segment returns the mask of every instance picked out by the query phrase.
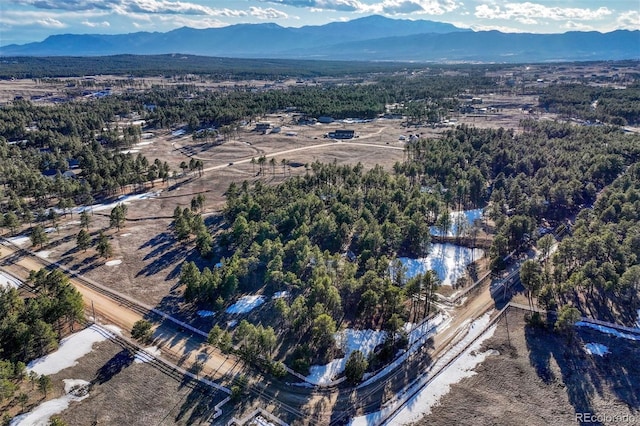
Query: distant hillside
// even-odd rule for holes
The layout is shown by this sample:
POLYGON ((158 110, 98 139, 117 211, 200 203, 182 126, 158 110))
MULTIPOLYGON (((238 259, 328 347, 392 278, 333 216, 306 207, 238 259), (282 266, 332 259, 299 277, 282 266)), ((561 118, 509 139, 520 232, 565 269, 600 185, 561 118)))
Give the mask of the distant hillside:
POLYGON ((507 34, 496 31, 478 32, 461 29, 449 24, 420 20, 395 20, 375 15, 346 22, 336 22, 324 25, 287 28, 274 24, 241 24, 220 28, 196 29, 183 27, 166 33, 144 32, 116 35, 78 35, 68 34, 51 36, 41 42, 0 47, 0 56, 90 56, 132 54, 157 54, 178 53, 208 56, 246 58, 270 58, 387 61, 423 61, 446 62, 458 61, 501 62, 597 60, 640 59, 640 31, 617 31, 605 34, 594 32, 571 32, 563 34, 507 34))

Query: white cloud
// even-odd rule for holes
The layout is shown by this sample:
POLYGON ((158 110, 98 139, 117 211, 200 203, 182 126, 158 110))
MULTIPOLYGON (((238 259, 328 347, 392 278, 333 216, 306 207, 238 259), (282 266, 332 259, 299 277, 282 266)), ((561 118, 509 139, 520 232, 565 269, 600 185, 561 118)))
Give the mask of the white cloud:
POLYGON ((56 19, 49 17, 41 19, 40 19, 35 22, 44 27, 51 28, 62 28, 66 27, 66 24, 56 19))
POLYGON ((572 31, 592 31, 595 29, 591 26, 583 23, 572 21, 568 21, 562 26, 566 29, 572 31))
POLYGON ((382 13, 391 14, 402 14, 417 13, 433 15, 441 15, 448 12, 452 12, 461 6, 454 0, 383 0, 385 1, 372 6, 375 8, 381 8, 382 13))
POLYGON ((105 12, 89 12, 85 11, 79 12, 74 12, 58 13, 51 11, 35 10, 37 11, 2 9, 0 15, 0 25, 7 25, 11 27, 24 27, 35 26, 54 29, 67 28, 69 24, 75 21, 86 20, 99 17, 104 16, 105 12))
POLYGON ((527 25, 534 25, 538 24, 538 21, 535 19, 528 17, 519 17, 515 18, 515 20, 520 23, 527 25))
POLYGON ((76 11, 98 9, 107 10, 114 1, 112 0, 10 0, 13 4, 25 5, 34 7, 40 9, 69 10, 76 11))
POLYGON ((14 3, 22 5, 27 5, 39 9, 74 11, 89 10, 111 11, 121 15, 125 15, 133 13, 170 14, 200 15, 217 16, 245 16, 247 13, 241 10, 222 9, 218 9, 187 1, 165 0, 10 0, 14 3))
POLYGON ((119 3, 128 12, 148 13, 159 14, 179 14, 202 15, 215 15, 216 11, 209 7, 193 3, 187 2, 163 0, 120 0, 119 3))
POLYGON ((601 7, 597 9, 579 8, 550 7, 536 3, 527 2, 523 3, 506 3, 503 7, 496 5, 482 4, 475 7, 475 17, 485 19, 507 19, 505 20, 518 19, 525 20, 548 19, 557 21, 570 20, 593 20, 600 19, 612 14, 611 10, 605 7, 601 7))
POLYGON ((620 14, 617 19, 618 26, 623 29, 636 30, 640 29, 640 11, 628 11, 620 14))
POLYGON ((471 29, 475 31, 499 31, 503 33, 522 33, 526 31, 520 28, 504 26, 496 25, 487 26, 478 24, 467 25, 467 24, 453 22, 453 24, 461 28, 465 28, 469 27, 471 29))
POLYGON ((313 12, 330 11, 385 14, 394 15, 418 13, 423 14, 440 15, 458 9, 461 5, 455 0, 384 0, 370 5, 359 0, 260 0, 260 1, 282 5, 302 8, 306 8, 313 12))
POLYGON ((97 22, 93 22, 86 20, 85 20, 80 23, 83 25, 93 28, 101 27, 105 28, 110 26, 110 23, 107 21, 97 22))
POLYGON ((197 29, 214 28, 222 27, 228 25, 228 24, 217 19, 209 17, 190 17, 178 15, 172 16, 161 15, 153 18, 159 18, 160 21, 170 24, 174 27, 180 27, 184 26, 197 29))
POLYGON ((307 8, 313 11, 320 11, 325 10, 349 12, 361 12, 368 9, 369 6, 358 0, 259 0, 259 1, 268 3, 301 8, 307 8))
POLYGON ((289 15, 283 12, 273 8, 250 7, 249 10, 249 14, 259 19, 266 20, 285 19, 289 18, 289 15))

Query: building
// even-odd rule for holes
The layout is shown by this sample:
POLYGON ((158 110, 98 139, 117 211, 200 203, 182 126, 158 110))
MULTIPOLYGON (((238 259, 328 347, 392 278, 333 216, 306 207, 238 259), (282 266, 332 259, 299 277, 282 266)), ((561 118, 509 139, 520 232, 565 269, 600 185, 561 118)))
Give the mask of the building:
POLYGON ((331 138, 336 139, 351 139, 355 137, 355 131, 353 130, 335 130, 334 132, 331 132, 327 135, 331 138))
POLYGON ((271 129, 271 122, 258 122, 257 124, 256 122, 255 130, 261 132, 265 132, 270 129, 271 129))

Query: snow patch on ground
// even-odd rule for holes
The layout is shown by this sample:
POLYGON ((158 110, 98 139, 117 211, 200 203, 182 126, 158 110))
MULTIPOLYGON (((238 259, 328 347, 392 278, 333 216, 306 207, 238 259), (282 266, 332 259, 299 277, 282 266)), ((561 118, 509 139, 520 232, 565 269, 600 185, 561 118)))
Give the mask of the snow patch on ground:
POLYGON ((55 374, 69 367, 76 365, 78 359, 91 352, 94 343, 101 342, 112 336, 110 332, 95 325, 93 325, 83 330, 73 334, 61 340, 59 347, 56 351, 29 363, 27 367, 27 371, 33 371, 40 375, 50 375, 55 374))
POLYGON ((374 374, 367 373, 365 379, 357 388, 363 387, 383 376, 393 371, 401 365, 412 354, 421 348, 427 340, 437 333, 441 332, 449 326, 451 322, 451 318, 442 314, 438 314, 433 318, 418 325, 417 326, 411 323, 405 323, 403 329, 408 335, 408 349, 405 351, 400 351, 396 359, 379 371, 374 374))
MULTIPOLYGON (((475 210, 455 211, 450 213, 450 219, 451 225, 446 235, 449 236, 456 236, 458 232, 458 224, 463 223, 469 228, 473 225, 474 221, 482 218, 483 209, 473 209, 475 210)), ((442 236, 443 233, 441 231, 437 226, 430 226, 430 233, 435 236, 442 236)))
POLYGON ((227 308, 226 312, 232 314, 240 314, 247 313, 259 306, 263 304, 265 300, 264 296, 258 295, 247 295, 249 296, 244 296, 234 304, 227 308))
MULTIPOLYGON (((451 385, 456 383, 465 378, 476 374, 474 370, 478 364, 482 363, 493 351, 489 351, 482 353, 478 352, 484 341, 492 337, 496 329, 496 324, 482 333, 490 320, 490 314, 486 314, 470 325, 467 335, 437 361, 429 372, 422 375, 408 388, 398 394, 396 398, 400 398, 404 395, 422 387, 418 392, 406 401, 402 403, 402 407, 391 419, 387 419, 388 424, 399 425, 409 424, 420 420, 425 414, 429 414, 432 408, 441 398, 449 392, 451 385), (464 352, 445 368, 441 369, 459 354, 462 349, 477 338, 464 352)), ((392 413, 397 406, 397 402, 386 406, 382 410, 352 419, 349 425, 354 426, 376 425, 392 413)))
POLYGON ((10 426, 47 426, 51 417, 67 409, 72 401, 80 402, 89 396, 89 388, 90 382, 84 380, 74 379, 64 379, 64 386, 66 395, 52 400, 47 401, 39 405, 31 412, 17 416, 10 422, 10 426))
POLYGON ((122 330, 117 326, 109 324, 105 325, 100 326, 113 334, 118 336, 122 336, 122 330))
POLYGON ((268 421, 268 420, 261 416, 256 416, 253 420, 253 424, 255 424, 257 426, 275 426, 275 424, 271 422, 268 421))
POLYGON ((451 322, 451 318, 439 313, 431 319, 418 325, 415 325, 411 323, 405 323, 403 329, 408 333, 408 346, 414 345, 419 339, 428 334, 436 328, 440 331, 451 322))
POLYGON ((146 363, 152 361, 161 354, 161 350, 156 346, 145 347, 143 351, 137 351, 134 357, 134 363, 146 363))
POLYGON ((272 299, 276 299, 288 297, 289 294, 288 291, 277 291, 272 297, 272 299))
POLYGON ((640 335, 631 334, 622 332, 618 330, 597 324, 581 321, 575 324, 576 326, 581 327, 586 327, 594 329, 603 333, 613 335, 613 336, 635 341, 640 341, 640 335))
POLYGON ((127 237, 133 234, 129 233, 124 233, 126 234, 122 234, 121 237, 127 237))
POLYGON ((108 266, 116 266, 121 264, 122 263, 122 259, 116 259, 114 260, 113 260, 105 262, 105 265, 108 266))
POLYGON ((227 322, 227 326, 228 328, 232 328, 236 326, 237 324, 237 320, 232 320, 227 322))
POLYGON ((21 281, 18 280, 0 271, 0 287, 4 287, 17 288, 22 284, 21 281))
POLYGON ((155 142, 151 141, 143 141, 145 142, 140 142, 135 144, 136 147, 139 147, 153 144, 155 142))
POLYGON ((72 209, 74 213, 78 214, 84 211, 91 211, 95 212, 99 211, 110 210, 117 206, 119 204, 127 204, 133 201, 146 199, 150 199, 157 198, 160 194, 161 191, 154 192, 148 192, 140 194, 136 194, 126 195, 118 197, 115 201, 107 203, 90 205, 91 206, 79 206, 72 209))
POLYGON ((356 350, 360 350, 366 358, 374 350, 376 346, 383 343, 386 337, 387 333, 383 331, 369 330, 359 330, 347 329, 333 335, 337 344, 344 349, 345 358, 336 359, 324 365, 314 365, 310 367, 310 374, 306 377, 308 381, 314 384, 319 385, 329 384, 336 376, 343 372, 347 361, 351 353, 356 350))
POLYGON ((604 356, 605 354, 609 353, 609 350, 607 346, 601 344, 595 343, 588 343, 584 345, 585 352, 592 355, 604 356))
POLYGON ((476 260, 484 256, 484 250, 478 248, 473 249, 448 243, 443 244, 439 243, 431 244, 430 251, 428 257, 413 259, 414 258, 402 257, 398 258, 407 270, 406 277, 409 278, 413 277, 420 273, 424 273, 428 270, 434 270, 440 279, 442 285, 454 285, 458 279, 466 274, 466 267, 474 260, 476 260))
POLYGON ((635 326, 635 327, 640 329, 640 309, 638 309, 637 312, 637 320, 635 326))
POLYGON ((8 238, 7 240, 16 245, 21 247, 25 245, 30 242, 30 237, 26 235, 19 235, 17 236, 8 238))
POLYGON ((120 151, 120 154, 133 154, 138 153, 141 151, 138 149, 128 149, 130 150, 126 150, 120 151))
POLYGON ((199 317, 211 317, 215 315, 215 312, 210 311, 206 310, 199 310, 198 309, 197 314, 199 317))
POLYGON ((46 259, 50 256, 51 252, 51 251, 46 250, 42 250, 35 253, 37 257, 44 259, 46 259))

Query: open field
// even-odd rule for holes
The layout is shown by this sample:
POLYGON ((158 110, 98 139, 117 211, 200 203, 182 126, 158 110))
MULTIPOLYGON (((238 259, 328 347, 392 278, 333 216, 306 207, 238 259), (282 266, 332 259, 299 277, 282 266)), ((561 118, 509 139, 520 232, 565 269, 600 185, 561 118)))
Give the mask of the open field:
POLYGON ((640 343, 608 336, 590 329, 579 328, 575 339, 568 343, 566 338, 547 330, 526 326, 523 310, 511 308, 506 319, 502 319, 493 337, 483 345, 482 351, 493 350, 493 354, 475 369, 477 374, 451 386, 451 390, 417 425, 475 425, 480 424, 503 425, 523 424, 532 425, 563 425, 580 424, 576 419, 576 413, 588 413, 605 417, 628 416, 635 419, 630 422, 617 422, 605 421, 596 424, 640 424, 640 368, 635 360, 640 359, 640 343), (597 343, 607 346, 610 352, 604 356, 590 355, 583 350, 586 343, 597 343))

